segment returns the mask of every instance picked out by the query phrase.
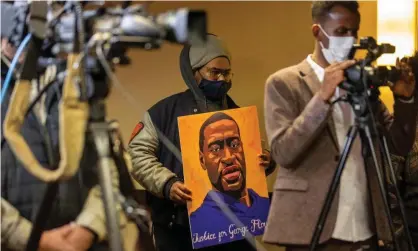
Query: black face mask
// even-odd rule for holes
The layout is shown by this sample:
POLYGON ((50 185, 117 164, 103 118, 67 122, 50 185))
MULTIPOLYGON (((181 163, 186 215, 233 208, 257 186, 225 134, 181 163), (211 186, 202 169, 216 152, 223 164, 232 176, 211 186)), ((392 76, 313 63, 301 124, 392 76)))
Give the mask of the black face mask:
POLYGON ((203 78, 200 83, 199 87, 207 98, 211 100, 219 100, 223 98, 231 88, 232 84, 231 82, 221 81, 214 81, 208 80, 203 78))

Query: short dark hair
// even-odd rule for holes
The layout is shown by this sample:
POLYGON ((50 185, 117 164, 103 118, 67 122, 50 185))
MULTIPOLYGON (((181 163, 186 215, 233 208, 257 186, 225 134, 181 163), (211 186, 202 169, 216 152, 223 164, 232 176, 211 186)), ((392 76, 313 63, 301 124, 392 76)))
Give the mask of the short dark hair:
POLYGON ((237 122, 230 116, 222 112, 217 112, 210 116, 202 125, 200 129, 199 138, 199 145, 200 151, 203 151, 204 139, 204 131, 208 125, 209 126, 211 124, 221 120, 230 120, 237 124, 238 130, 238 134, 239 132, 239 128, 237 122))
POLYGON ((360 17, 359 9, 359 5, 357 1, 324 1, 316 0, 314 1, 313 1, 311 6, 312 20, 315 22, 322 22, 324 21, 331 10, 333 8, 336 6, 341 6, 347 9, 351 12, 358 15, 360 17))

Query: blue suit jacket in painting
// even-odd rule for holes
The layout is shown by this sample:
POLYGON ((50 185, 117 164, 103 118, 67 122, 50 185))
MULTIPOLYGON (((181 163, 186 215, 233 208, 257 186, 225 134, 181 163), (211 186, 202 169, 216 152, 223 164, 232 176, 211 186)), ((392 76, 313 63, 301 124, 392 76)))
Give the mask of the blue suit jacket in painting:
POLYGON ((214 191, 210 191, 206 196, 201 206, 190 215, 190 222, 193 247, 195 249, 244 239, 244 236, 249 233, 255 236, 264 234, 264 229, 267 219, 270 202, 268 198, 261 197, 253 189, 248 189, 248 194, 251 201, 251 206, 249 207, 229 196, 220 192, 214 191), (214 199, 218 198, 224 202, 243 225, 240 227, 233 223, 223 212, 214 199))

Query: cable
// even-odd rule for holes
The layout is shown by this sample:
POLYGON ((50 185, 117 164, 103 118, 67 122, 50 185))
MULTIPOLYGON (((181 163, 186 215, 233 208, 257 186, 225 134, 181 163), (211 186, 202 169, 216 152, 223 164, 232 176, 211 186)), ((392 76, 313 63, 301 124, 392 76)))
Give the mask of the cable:
MULTIPOLYGON (((4 63, 7 67, 8 70, 10 67, 10 63, 11 63, 9 59, 8 61, 8 58, 3 54, 1 54, 1 59, 2 63, 4 63)), ((16 70, 15 68, 13 72, 13 73, 15 77, 15 79, 19 78, 19 74, 16 70)))
POLYGON ((22 53, 24 49, 30 40, 32 35, 30 34, 28 34, 24 39, 17 50, 17 51, 12 61, 9 69, 5 78, 4 84, 2 89, 1 92, 1 99, 0 103, 2 103, 6 94, 10 83, 11 77, 13 75, 14 69, 15 68, 21 53, 22 53))
POLYGON ((96 48, 96 53, 101 64, 107 75, 110 79, 112 83, 113 84, 118 88, 120 92, 131 105, 138 105, 138 104, 135 99, 130 93, 130 92, 126 90, 122 84, 120 83, 118 79, 113 72, 107 61, 102 48, 99 44, 96 48))

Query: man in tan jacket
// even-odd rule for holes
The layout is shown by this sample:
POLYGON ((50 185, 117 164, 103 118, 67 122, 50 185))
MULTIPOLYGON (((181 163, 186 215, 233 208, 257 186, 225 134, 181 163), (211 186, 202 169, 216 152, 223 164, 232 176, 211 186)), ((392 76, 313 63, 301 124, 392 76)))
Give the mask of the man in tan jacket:
MULTIPOLYGON (((44 231, 39 242, 39 251, 74 251, 87 250, 87 248, 83 248, 82 244, 76 245, 72 242, 77 240, 74 236, 78 224, 92 223, 96 227, 92 227, 98 232, 102 232, 104 236, 99 238, 104 239, 106 234, 106 228, 104 220, 103 210, 101 207, 101 201, 97 201, 98 198, 91 197, 89 203, 84 212, 84 216, 79 217, 76 223, 69 224, 53 229, 44 231), (102 215, 103 220, 99 221, 96 217, 102 215), (91 203, 97 205, 91 207, 91 203)), ((32 223, 20 215, 19 211, 2 198, 1 203, 1 245, 4 250, 13 250, 18 251, 25 250, 32 228, 32 223)), ((126 222, 126 218, 122 215, 121 233, 123 238, 125 251, 137 251, 138 231, 136 225, 130 222, 126 222)), ((81 236, 81 238, 88 238, 85 236, 81 236)))
MULTIPOLYGON (((274 160, 281 166, 275 184, 264 240, 269 243, 284 245, 290 250, 309 250, 311 239, 342 150, 346 134, 354 118, 354 113, 348 103, 330 105, 332 101, 344 92, 338 86, 344 79, 344 70, 353 65, 356 61, 346 59, 353 44, 357 38, 360 22, 359 4, 355 1, 315 1, 312 5, 312 33, 316 42, 314 52, 299 64, 276 72, 268 78, 265 91, 265 113, 266 129, 274 160)), ((367 168, 366 174, 359 136, 357 136, 341 177, 339 188, 332 204, 320 238, 320 247, 316 250, 376 250, 376 237, 385 244, 392 239, 383 208, 374 167, 367 168), (371 206, 368 185, 372 196, 371 206), (374 209, 374 214, 369 213, 374 209)), ((386 128, 391 151, 396 154, 405 155, 411 147, 414 139, 417 109, 412 95, 415 83, 406 77, 402 81, 398 81, 393 89, 395 95, 394 118, 390 115, 382 103, 378 103, 377 121, 386 128)))
MULTIPOLYGON (((153 232, 157 251, 188 251, 193 249, 186 204, 187 201, 192 199, 192 193, 183 182, 183 167, 176 154, 180 146, 177 119, 180 116, 231 109, 238 107, 227 93, 232 85, 231 56, 223 41, 213 34, 208 34, 206 43, 203 47, 195 46, 185 46, 180 55, 180 67, 183 78, 189 90, 171 96, 160 101, 149 109, 133 131, 129 145, 129 152, 132 157, 132 176, 147 189, 147 201, 150 206, 153 224, 153 232), (167 141, 171 142, 175 146, 170 145, 167 141)), ((234 250, 241 250, 250 251, 254 248, 245 240, 239 240, 234 242, 200 249, 213 251, 234 250)), ((260 154, 260 165, 264 167, 267 175, 275 169, 275 163, 270 160, 270 154, 266 151, 260 154)))
MULTIPOLYGON (((105 214, 99 185, 85 185, 85 180, 92 181, 90 170, 80 170, 71 180, 59 183, 58 195, 51 214, 48 220, 46 234, 43 241, 48 240, 49 249, 70 250, 65 244, 71 244, 75 250, 86 250, 94 246, 99 250, 106 248, 107 231, 105 214), (66 241, 61 243, 62 237, 64 232, 66 241), (67 231, 71 221, 72 223, 71 231, 67 231), (53 238, 48 236, 57 236, 53 238)), ((2 133, 1 166, 2 190, 2 237, 11 240, 9 247, 18 250, 23 250, 31 230, 31 222, 36 214, 37 209, 42 200, 41 196, 45 188, 45 184, 30 174, 18 160, 15 154, 3 137, 3 130, 2 133)), ((38 105, 26 118, 21 131, 38 160, 45 166, 49 166, 43 134, 40 132, 46 128, 52 140, 53 151, 58 151, 58 112, 59 94, 55 96, 56 90, 60 88, 60 83, 54 83, 56 88, 52 87, 54 95, 46 95, 52 101, 47 105, 43 103, 43 109, 38 109, 38 105)), ((126 251, 135 250, 138 234, 138 230, 135 225, 127 219, 119 206, 118 211, 119 220, 126 251)), ((10 63, 16 52, 16 47, 2 31, 1 44, 1 67, 2 83, 10 63)), ((11 83, 2 102, 1 121, 3 125, 16 76, 13 76, 11 83)), ((52 70, 53 64, 39 80, 40 89, 51 81, 56 81, 57 70, 52 70)), ((112 184, 115 189, 119 189, 119 178, 116 166, 112 165, 112 184)), ((10 3, 1 3, 2 13, 15 9, 10 3)), ((2 22, 4 23, 5 15, 2 15, 2 22)), ((34 97, 38 94, 34 92, 34 97)))
MULTIPOLYGON (((1 238, 2 248, 5 248, 9 250, 24 250, 28 241, 32 226, 31 222, 30 222, 19 214, 19 211, 2 198, 1 203, 1 238)), ((55 229, 43 232, 39 244, 39 251, 77 251, 66 239, 66 238, 71 232, 73 225, 65 225, 65 226, 55 229)))

